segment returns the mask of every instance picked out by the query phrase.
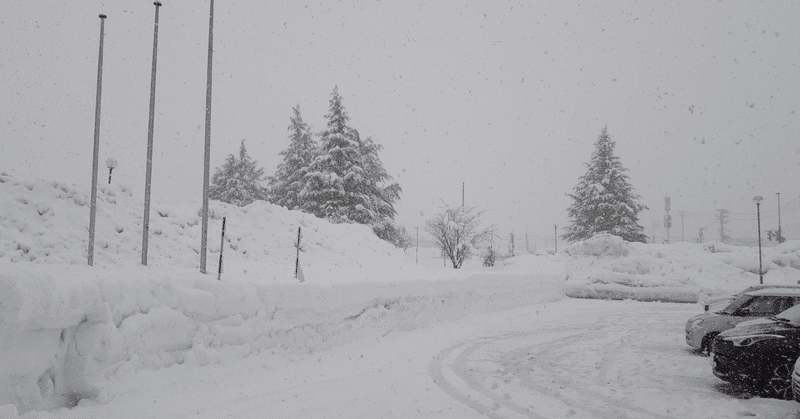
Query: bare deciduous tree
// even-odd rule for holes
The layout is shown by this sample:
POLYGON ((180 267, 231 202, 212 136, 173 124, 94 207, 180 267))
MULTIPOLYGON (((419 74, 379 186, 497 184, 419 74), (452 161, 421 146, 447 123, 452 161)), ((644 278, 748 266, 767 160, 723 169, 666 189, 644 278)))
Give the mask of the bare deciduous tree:
POLYGON ((483 242, 489 240, 493 234, 493 228, 479 229, 485 210, 478 210, 474 207, 462 206, 457 208, 449 207, 443 212, 426 221, 424 229, 433 236, 442 252, 452 263, 453 269, 459 269, 465 260, 469 259, 475 252, 476 247, 483 242))

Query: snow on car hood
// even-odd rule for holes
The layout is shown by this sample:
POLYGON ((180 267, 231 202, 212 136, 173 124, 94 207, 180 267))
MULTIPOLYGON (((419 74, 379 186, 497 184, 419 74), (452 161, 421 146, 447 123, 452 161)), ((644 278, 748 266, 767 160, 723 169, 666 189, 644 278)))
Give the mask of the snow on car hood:
POLYGON ((798 328, 784 322, 771 321, 767 323, 752 324, 748 326, 741 326, 729 329, 719 334, 720 337, 747 336, 746 335, 774 333, 789 330, 795 330, 798 328))

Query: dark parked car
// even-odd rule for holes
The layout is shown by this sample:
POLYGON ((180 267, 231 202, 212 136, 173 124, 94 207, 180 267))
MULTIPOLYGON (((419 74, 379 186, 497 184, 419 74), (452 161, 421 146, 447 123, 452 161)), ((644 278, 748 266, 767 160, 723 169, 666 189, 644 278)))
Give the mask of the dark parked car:
POLYGON ((712 343, 712 368, 714 375, 723 380, 733 383, 743 385, 762 395, 775 396, 789 400, 792 396, 791 380, 795 362, 800 355, 800 304, 786 310, 771 318, 771 322, 736 327, 718 334, 712 343))
POLYGON ((792 390, 794 398, 797 402, 800 402, 800 363, 796 361, 795 363, 794 372, 792 376, 792 390))

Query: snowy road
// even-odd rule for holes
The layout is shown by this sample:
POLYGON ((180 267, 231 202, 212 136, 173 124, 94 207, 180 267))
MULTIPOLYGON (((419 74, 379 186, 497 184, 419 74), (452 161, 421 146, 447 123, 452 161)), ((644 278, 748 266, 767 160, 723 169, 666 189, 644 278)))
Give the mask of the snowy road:
POLYGON ((682 345, 676 324, 666 324, 665 318, 681 319, 686 307, 674 305, 605 302, 590 309, 592 303, 580 301, 578 305, 586 304, 580 315, 557 318, 541 316, 547 320, 524 332, 510 332, 457 344, 440 352, 431 364, 430 374, 444 391, 456 399, 488 417, 501 418, 545 418, 562 417, 611 418, 630 417, 653 418, 696 417, 695 412, 681 410, 681 400, 687 397, 701 397, 724 403, 726 398, 717 391, 706 359, 687 352, 682 345), (685 370, 685 365, 693 365, 694 374, 685 370))
POLYGON ((178 365, 159 371, 133 374, 125 382, 126 393, 119 393, 106 405, 83 406, 56 413, 56 417, 256 418, 273 417, 312 418, 393 418, 397 417, 490 418, 713 418, 727 417, 798 418, 800 404, 790 401, 747 397, 712 376, 708 359, 690 351, 683 341, 683 321, 698 310, 696 305, 567 299, 560 301, 486 314, 375 338, 367 338, 324 351, 287 360, 284 356, 252 356, 244 360, 200 368, 188 368, 178 365))

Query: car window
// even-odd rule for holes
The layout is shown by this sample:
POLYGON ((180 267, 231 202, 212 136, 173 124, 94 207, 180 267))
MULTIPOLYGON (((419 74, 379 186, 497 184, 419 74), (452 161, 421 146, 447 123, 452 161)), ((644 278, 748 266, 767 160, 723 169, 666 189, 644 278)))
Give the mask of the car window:
POLYGON ((778 305, 780 306, 780 310, 777 314, 790 308, 799 303, 800 303, 800 298, 796 297, 782 297, 778 305))
POLYGON ((732 314, 744 304, 752 298, 746 295, 739 295, 727 306, 723 309, 718 312, 721 314, 732 314))
POLYGON ((781 297, 769 296, 755 296, 740 307, 740 310, 748 310, 744 313, 749 316, 771 316, 781 312, 781 306, 779 301, 781 297))

